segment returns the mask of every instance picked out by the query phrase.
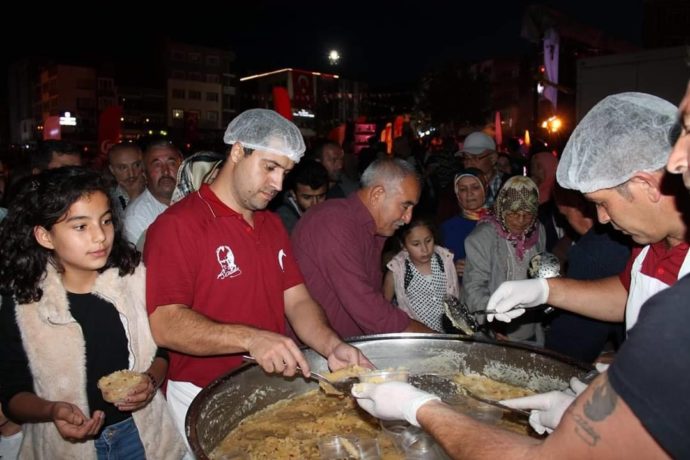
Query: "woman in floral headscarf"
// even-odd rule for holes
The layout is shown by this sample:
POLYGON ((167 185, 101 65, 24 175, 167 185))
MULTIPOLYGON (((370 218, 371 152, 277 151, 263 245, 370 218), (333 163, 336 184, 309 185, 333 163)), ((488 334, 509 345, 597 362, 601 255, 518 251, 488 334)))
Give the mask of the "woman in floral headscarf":
MULTIPOLYGON (((482 219, 465 241, 466 261, 461 300, 473 311, 484 309, 492 292, 504 281, 526 279, 530 259, 536 254, 545 250, 545 235, 543 227, 537 220, 537 212, 539 204, 539 191, 535 183, 527 177, 516 176, 508 179, 498 194, 492 213, 482 219)), ((499 338, 543 344, 543 334, 539 322, 539 312, 534 312, 534 316, 523 315, 516 321, 506 324, 504 330, 497 331, 499 338)))

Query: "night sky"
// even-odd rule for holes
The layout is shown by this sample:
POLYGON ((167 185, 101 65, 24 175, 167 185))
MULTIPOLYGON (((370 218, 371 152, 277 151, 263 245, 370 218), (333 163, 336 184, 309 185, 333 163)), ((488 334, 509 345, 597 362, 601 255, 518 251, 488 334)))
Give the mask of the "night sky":
MULTIPOLYGON (((337 73, 347 78, 359 79, 373 83, 412 83, 433 65, 449 60, 509 56, 529 51, 531 44, 520 38, 522 14, 527 1, 493 1, 479 0, 474 3, 431 0, 413 2, 367 1, 332 2, 301 1, 287 2, 247 0, 240 2, 228 2, 221 8, 199 9, 206 2, 188 2, 186 9, 197 7, 193 12, 180 8, 166 10, 167 19, 131 9, 119 3, 103 4, 92 8, 120 8, 117 12, 101 10, 89 21, 76 22, 68 12, 62 11, 60 20, 46 10, 26 21, 26 34, 10 35, 7 29, 0 32, 4 50, 0 59, 3 67, 16 58, 31 54, 57 57, 75 61, 96 62, 104 58, 113 60, 118 66, 137 69, 133 83, 146 81, 145 68, 152 58, 156 41, 165 36, 195 44, 228 48, 237 53, 236 69, 238 76, 285 67, 291 67, 337 73), (343 57, 340 65, 334 68, 328 64, 327 54, 330 48, 337 48, 343 57)), ((641 44, 642 0, 553 0, 543 2, 590 26, 599 27, 617 38, 641 44)))

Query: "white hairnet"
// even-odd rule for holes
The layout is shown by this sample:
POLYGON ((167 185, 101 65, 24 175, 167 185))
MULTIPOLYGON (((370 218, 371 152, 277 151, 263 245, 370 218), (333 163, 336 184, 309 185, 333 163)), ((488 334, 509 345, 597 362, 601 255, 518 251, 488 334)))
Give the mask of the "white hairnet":
POLYGON ((627 181, 638 171, 652 171, 660 169, 665 165, 671 149, 669 134, 675 123, 677 110, 674 105, 658 97, 644 93, 628 92, 606 97, 592 108, 577 126, 567 143, 557 169, 557 181, 563 187, 586 193, 617 186, 627 181))
POLYGON ((306 149, 302 135, 297 126, 274 111, 265 109, 251 109, 241 113, 229 123, 223 138, 225 144, 233 144, 238 142, 245 147, 269 152, 286 156, 294 162, 299 162, 306 149))

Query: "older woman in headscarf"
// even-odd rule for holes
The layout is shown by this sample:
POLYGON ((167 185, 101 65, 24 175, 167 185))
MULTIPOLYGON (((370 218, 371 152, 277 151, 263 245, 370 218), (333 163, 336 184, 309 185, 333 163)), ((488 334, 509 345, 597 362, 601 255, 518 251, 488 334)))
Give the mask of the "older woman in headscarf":
MULTIPOLYGON (((509 179, 499 192, 495 202, 493 212, 481 220, 465 241, 466 260, 461 299, 471 311, 484 310, 491 294, 504 281, 526 279, 529 262, 532 257, 545 249, 545 235, 543 227, 537 220, 537 213, 539 202, 539 192, 535 183, 527 177, 516 176, 509 179)), ((517 341, 543 344, 543 332, 540 325, 540 312, 534 312, 534 317, 524 315, 517 320, 505 325, 505 329, 497 331, 497 337, 517 341)))
POLYGON ((469 168, 459 171, 454 177, 454 189, 460 211, 460 214, 445 221, 441 224, 442 245, 453 253, 453 258, 458 277, 462 278, 465 267, 465 239, 474 229, 479 219, 486 215, 488 211, 485 207, 487 185, 485 177, 478 168, 469 168))

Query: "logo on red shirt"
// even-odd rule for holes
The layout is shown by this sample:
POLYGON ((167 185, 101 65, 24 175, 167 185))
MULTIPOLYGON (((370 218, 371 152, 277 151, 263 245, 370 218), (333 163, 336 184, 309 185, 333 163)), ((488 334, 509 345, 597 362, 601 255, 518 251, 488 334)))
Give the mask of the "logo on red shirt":
POLYGON ((220 264, 221 270, 217 277, 219 279, 232 278, 238 276, 242 273, 240 268, 235 263, 234 255, 229 246, 219 246, 216 250, 216 255, 218 263, 220 264))
POLYGON ((278 261, 281 269, 284 273, 284 268, 283 261, 286 256, 285 251, 282 249, 281 249, 278 254, 278 261))

